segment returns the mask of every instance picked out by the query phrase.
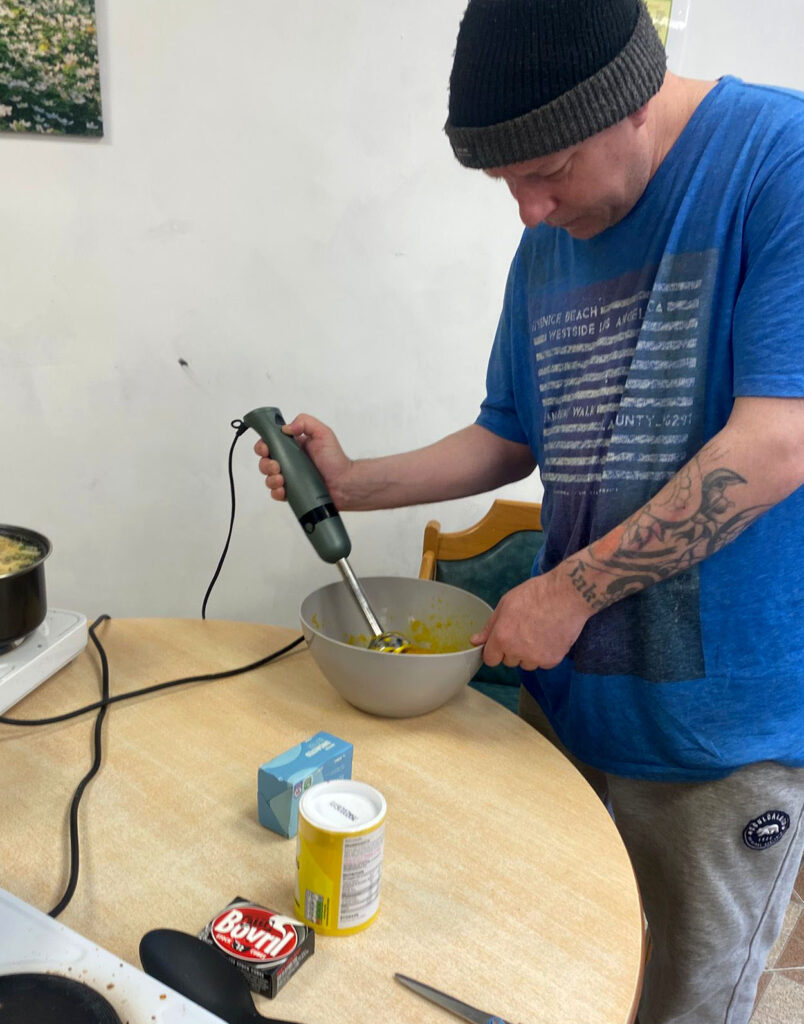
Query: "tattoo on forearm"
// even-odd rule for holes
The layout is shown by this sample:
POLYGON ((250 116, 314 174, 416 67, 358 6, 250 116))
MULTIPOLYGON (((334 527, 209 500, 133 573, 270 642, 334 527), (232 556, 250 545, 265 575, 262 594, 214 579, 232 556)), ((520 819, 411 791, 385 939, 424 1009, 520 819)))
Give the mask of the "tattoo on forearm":
POLYGON ((739 473, 724 467, 709 471, 701 479, 699 458, 695 457, 658 495, 623 523, 619 536, 604 538, 590 545, 582 555, 570 557, 565 564, 571 581, 593 611, 602 609, 626 596, 687 569, 725 546, 767 510, 769 505, 740 508, 732 490, 747 482, 739 473), (695 507, 691 513, 683 515, 691 504, 695 507))

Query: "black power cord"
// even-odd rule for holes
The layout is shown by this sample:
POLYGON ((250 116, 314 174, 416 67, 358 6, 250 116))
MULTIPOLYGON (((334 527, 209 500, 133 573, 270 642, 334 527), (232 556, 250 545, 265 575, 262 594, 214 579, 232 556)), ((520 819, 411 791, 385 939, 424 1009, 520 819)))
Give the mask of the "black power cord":
MULTIPOLYGON (((71 802, 69 819, 70 866, 67 884, 62 898, 49 912, 49 916, 56 918, 66 908, 73 896, 77 885, 80 861, 80 851, 78 829, 78 808, 84 792, 102 765, 102 727, 108 706, 112 704, 184 684, 222 679, 253 671, 288 653, 303 641, 303 636, 299 636, 285 646, 250 664, 233 669, 179 678, 116 695, 110 697, 110 675, 108 659, 96 631, 103 622, 112 620, 108 614, 102 614, 89 626, 88 633, 98 653, 102 672, 100 700, 65 713, 40 719, 21 719, 0 715, 0 724, 23 727, 53 725, 97 710, 93 736, 94 753, 92 765, 77 787, 71 802)), ((202 618, 206 619, 206 605, 213 587, 219 575, 228 550, 232 534, 235 514, 235 490, 232 464, 234 448, 239 438, 248 428, 238 419, 230 424, 237 430, 229 452, 228 465, 231 502, 230 524, 224 548, 202 604, 202 618)))
POLYGON ((69 821, 70 866, 67 884, 62 898, 49 912, 49 916, 56 917, 66 908, 76 889, 80 863, 80 853, 78 829, 78 808, 85 789, 100 769, 102 758, 102 724, 109 705, 179 685, 227 678, 248 672, 263 666, 289 652, 303 641, 303 636, 298 637, 288 644, 253 663, 233 669, 175 679, 113 696, 109 695, 110 672, 106 653, 96 633, 96 628, 105 621, 111 621, 110 616, 103 614, 89 628, 89 634, 100 658, 102 670, 102 696, 100 700, 72 711, 42 719, 22 719, 0 716, 0 723, 13 726, 43 726, 55 724, 97 710, 93 736, 94 755, 92 765, 77 787, 71 801, 69 821))
MULTIPOLYGON (((71 802, 69 820, 70 868, 66 889, 61 899, 49 912, 49 916, 56 918, 70 902, 77 886, 79 861, 78 809, 84 790, 100 768, 102 757, 102 725, 108 705, 104 704, 99 710, 95 720, 94 733, 94 756, 92 765, 77 787, 71 802)), ((98 651, 102 668, 102 698, 107 701, 109 694, 109 676, 108 661, 105 653, 95 634, 95 628, 103 621, 110 617, 104 615, 98 618, 89 630, 90 636, 98 651)))
POLYGON ((231 444, 228 457, 228 473, 230 489, 230 503, 231 507, 229 527, 224 547, 216 568, 202 602, 202 619, 206 619, 206 606, 212 590, 218 578, 230 544, 234 523, 236 502, 233 469, 233 460, 234 450, 238 440, 248 428, 242 420, 232 420, 230 425, 235 429, 235 435, 231 444))
MULTIPOLYGON (((210 681, 227 678, 257 669, 287 653, 303 641, 303 636, 299 636, 287 645, 250 664, 236 668, 217 672, 179 678, 111 696, 105 695, 99 700, 68 712, 46 718, 34 719, 22 719, 0 716, 0 724, 15 726, 43 726, 55 724, 98 710, 104 710, 109 705, 180 685, 198 682, 210 681)), ((111 621, 111 617, 103 614, 88 629, 104 663, 105 654, 101 645, 94 633, 95 627, 105 621, 111 621)))

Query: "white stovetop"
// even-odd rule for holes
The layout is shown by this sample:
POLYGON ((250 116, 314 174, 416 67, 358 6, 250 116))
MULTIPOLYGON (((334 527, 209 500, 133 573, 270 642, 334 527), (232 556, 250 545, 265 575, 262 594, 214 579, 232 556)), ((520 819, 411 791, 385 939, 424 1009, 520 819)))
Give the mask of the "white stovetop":
POLYGON ((52 608, 47 610, 45 620, 15 649, 0 655, 0 713, 15 704, 80 653, 87 644, 88 631, 86 615, 72 611, 52 608))
POLYGON ((0 888, 0 975, 15 973, 40 972, 58 974, 91 986, 107 999, 123 1022, 133 1024, 222 1024, 220 1018, 204 1010, 159 982, 33 907, 0 888))

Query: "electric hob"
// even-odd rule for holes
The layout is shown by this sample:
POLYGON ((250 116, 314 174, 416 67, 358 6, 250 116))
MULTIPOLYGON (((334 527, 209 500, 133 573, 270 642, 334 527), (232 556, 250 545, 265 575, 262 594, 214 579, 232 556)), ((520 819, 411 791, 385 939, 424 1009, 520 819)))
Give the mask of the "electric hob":
POLYGON ((73 610, 49 609, 41 625, 10 651, 0 654, 0 714, 11 707, 79 654, 87 644, 88 629, 86 616, 73 610))
MULTIPOLYGON (((108 1002, 124 1024, 222 1024, 220 1019, 76 932, 0 888, 0 980, 6 975, 37 974, 50 978, 57 976, 88 986, 108 1002)), ((36 1024, 51 1024, 51 1020, 40 1016, 36 1024)), ((0 1024, 3 1020, 3 1008, 0 1004, 0 1024)), ((107 1018, 75 1018, 102 1021, 107 1018)), ((63 1016, 60 1024, 65 1024, 69 1018, 63 1016)))

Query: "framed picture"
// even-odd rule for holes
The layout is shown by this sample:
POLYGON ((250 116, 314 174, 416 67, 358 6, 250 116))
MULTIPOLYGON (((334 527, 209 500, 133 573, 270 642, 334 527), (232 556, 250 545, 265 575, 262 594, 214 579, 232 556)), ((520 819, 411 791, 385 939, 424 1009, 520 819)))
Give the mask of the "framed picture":
POLYGON ((682 73, 683 69, 689 11, 691 0, 645 0, 647 8, 667 53, 668 67, 677 73, 682 73))
POLYGON ((95 0, 7 0, 0 4, 0 131, 87 136, 103 135, 95 10, 95 0))
POLYGON ((664 45, 667 44, 668 35, 672 5, 672 0, 646 0, 647 7, 656 28, 664 45))

